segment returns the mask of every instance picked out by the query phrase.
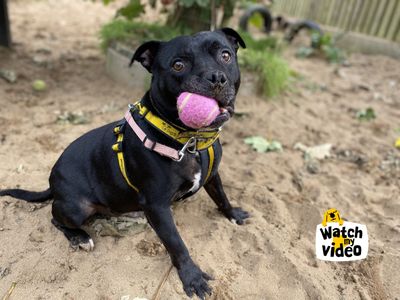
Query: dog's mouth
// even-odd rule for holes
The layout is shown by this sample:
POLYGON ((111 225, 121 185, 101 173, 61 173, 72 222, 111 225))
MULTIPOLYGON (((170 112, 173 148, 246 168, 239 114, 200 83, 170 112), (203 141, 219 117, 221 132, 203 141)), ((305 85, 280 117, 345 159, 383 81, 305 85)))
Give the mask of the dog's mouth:
POLYGON ((220 109, 220 113, 215 119, 207 128, 214 129, 219 128, 232 117, 234 113, 234 109, 233 106, 225 105, 227 106, 222 106, 221 107, 220 102, 218 102, 220 109))
POLYGON ((235 89, 233 85, 227 84, 223 87, 213 86, 206 82, 202 79, 198 77, 194 77, 184 83, 181 87, 183 91, 189 92, 195 94, 214 99, 217 101, 220 111, 219 115, 217 116, 211 124, 202 129, 209 130, 218 129, 233 116, 234 112, 234 102, 236 94, 235 89))

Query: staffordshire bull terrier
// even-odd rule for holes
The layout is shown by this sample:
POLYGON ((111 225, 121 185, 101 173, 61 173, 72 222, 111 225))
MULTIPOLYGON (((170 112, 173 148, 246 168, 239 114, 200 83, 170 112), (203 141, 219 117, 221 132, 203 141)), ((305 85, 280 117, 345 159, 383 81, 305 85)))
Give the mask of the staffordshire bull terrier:
POLYGON ((171 210, 172 202, 186 198, 195 193, 203 186, 222 214, 228 219, 241 225, 250 214, 238 207, 232 207, 224 191, 218 171, 222 150, 218 137, 223 124, 233 116, 235 99, 240 83, 240 74, 237 59, 238 46, 245 48, 245 43, 236 31, 227 27, 213 32, 208 31, 189 36, 179 36, 167 42, 151 41, 142 44, 134 53, 131 63, 137 61, 152 74, 151 87, 141 100, 130 107, 124 119, 93 130, 74 141, 62 154, 52 169, 49 180, 50 188, 42 192, 33 192, 20 189, 0 190, 0 196, 6 195, 32 202, 40 202, 52 199, 52 222, 66 237, 73 248, 94 249, 93 239, 80 227, 95 214, 115 215, 142 210, 150 224, 166 248, 183 284, 183 289, 190 298, 194 293, 201 299, 212 292, 207 281, 213 278, 201 270, 193 261, 176 228, 171 210), (195 130, 187 127, 178 119, 177 98, 182 92, 189 92, 215 99, 220 107, 221 112, 208 127, 195 130))

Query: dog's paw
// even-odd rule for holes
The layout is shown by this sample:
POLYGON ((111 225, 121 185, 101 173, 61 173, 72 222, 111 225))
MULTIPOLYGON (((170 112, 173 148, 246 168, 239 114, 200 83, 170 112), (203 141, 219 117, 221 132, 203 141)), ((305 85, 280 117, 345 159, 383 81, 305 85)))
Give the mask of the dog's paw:
POLYGON ((207 280, 213 280, 213 278, 207 274, 203 272, 195 265, 191 263, 181 267, 178 271, 179 276, 183 284, 183 288, 186 294, 191 297, 195 294, 201 299, 205 299, 206 294, 211 295, 211 289, 208 284, 207 280))
POLYGON ((87 252, 89 252, 94 250, 94 243, 92 239, 92 238, 89 237, 88 239, 78 236, 70 240, 70 244, 71 248, 75 250, 75 251, 81 249, 87 252))
POLYGON ((244 224, 244 220, 250 217, 250 216, 248 212, 243 210, 239 207, 234 207, 227 211, 223 212, 226 217, 232 222, 239 225, 243 225, 244 224))

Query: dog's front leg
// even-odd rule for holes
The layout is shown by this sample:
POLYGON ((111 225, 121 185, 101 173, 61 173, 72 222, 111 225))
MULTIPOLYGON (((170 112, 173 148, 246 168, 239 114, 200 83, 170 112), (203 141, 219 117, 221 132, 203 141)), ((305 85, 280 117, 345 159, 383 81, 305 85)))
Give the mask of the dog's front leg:
POLYGON ((200 299, 204 299, 207 294, 211 295, 211 289, 206 281, 212 279, 209 275, 201 271, 201 269, 193 262, 185 245, 179 234, 175 225, 170 207, 162 207, 154 205, 144 207, 145 214, 149 222, 163 243, 167 250, 183 284, 184 291, 191 298, 194 292, 200 299))
POLYGON ((216 204, 219 210, 230 220, 234 220, 237 224, 242 225, 245 219, 249 217, 249 213, 243 210, 239 207, 232 207, 223 189, 222 183, 218 172, 216 175, 210 178, 208 182, 204 186, 208 194, 216 204))

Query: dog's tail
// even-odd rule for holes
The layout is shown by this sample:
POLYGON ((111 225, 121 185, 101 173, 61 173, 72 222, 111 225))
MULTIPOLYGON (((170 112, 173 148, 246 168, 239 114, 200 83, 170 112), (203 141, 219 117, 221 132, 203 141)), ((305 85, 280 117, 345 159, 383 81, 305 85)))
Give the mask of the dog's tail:
POLYGON ((21 189, 14 189, 0 190, 0 196, 9 196, 30 202, 43 202, 52 198, 52 194, 50 188, 48 188, 48 189, 44 191, 38 192, 29 191, 21 189))

